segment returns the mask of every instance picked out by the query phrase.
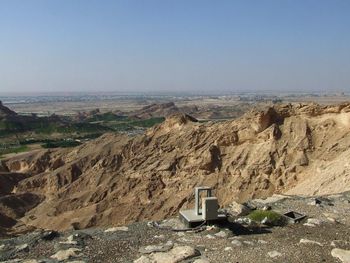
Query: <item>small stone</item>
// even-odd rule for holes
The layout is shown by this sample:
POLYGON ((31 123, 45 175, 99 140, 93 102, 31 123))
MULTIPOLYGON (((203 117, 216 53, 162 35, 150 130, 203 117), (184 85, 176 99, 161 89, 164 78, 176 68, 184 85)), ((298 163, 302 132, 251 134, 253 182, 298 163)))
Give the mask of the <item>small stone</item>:
POLYGON ((232 245, 237 246, 242 246, 242 242, 238 240, 233 240, 231 243, 232 245))
POLYGON ((216 237, 225 238, 227 237, 227 233, 225 231, 221 231, 215 234, 216 237))
POLYGON ((268 218, 269 217, 265 217, 262 221, 261 219, 261 224, 269 224, 270 222, 268 218))
POLYGON ((258 240, 258 243, 261 244, 267 244, 268 242, 264 240, 258 240))
POLYGON ((153 245, 142 247, 139 250, 140 253, 144 254, 148 254, 156 252, 164 252, 168 251, 173 248, 174 245, 172 241, 168 241, 167 243, 159 245, 153 245))
POLYGON ((305 223, 302 225, 306 226, 311 227, 316 227, 316 225, 309 223, 305 223))
POLYGON ((251 241, 243 241, 244 244, 249 245, 253 245, 255 244, 251 241))
POLYGON ((5 245, 3 244, 1 245, 0 246, 0 251, 5 250, 5 245))
POLYGON ((27 252, 29 251, 29 247, 28 244, 24 244, 16 246, 16 251, 19 252, 27 252))
POLYGON ((123 226, 119 227, 114 227, 106 229, 104 232, 108 233, 109 232, 124 231, 125 231, 125 232, 129 230, 130 229, 126 226, 123 226))
POLYGON ((350 250, 346 250, 337 248, 335 248, 331 251, 331 255, 336 258, 340 260, 341 262, 345 263, 349 263, 350 261, 350 250))
POLYGON ((232 247, 226 247, 225 246, 224 251, 231 251, 232 249, 232 247))
POLYGON ((166 237, 163 235, 155 235, 154 238, 160 239, 164 239, 166 237))
POLYGON ((76 253, 81 251, 81 250, 77 248, 70 248, 66 250, 61 250, 56 253, 50 257, 59 261, 62 261, 70 259, 72 257, 79 257, 80 255, 76 253))
POLYGON ((209 231, 213 230, 217 228, 215 225, 208 225, 207 227, 206 225, 206 230, 209 231))
POLYGON ((213 235, 207 234, 205 237, 209 239, 215 239, 215 237, 213 235))
POLYGON ((266 206, 263 206, 262 210, 264 211, 268 211, 272 209, 272 207, 268 205, 264 205, 266 206))
POLYGON ((210 263, 210 261, 209 260, 200 258, 201 259, 196 259, 196 260, 192 262, 194 263, 210 263))
POLYGON ((84 240, 91 237, 90 235, 82 232, 78 232, 80 233, 75 233, 69 236, 68 236, 66 241, 61 241, 57 244, 62 244, 67 246, 59 246, 57 247, 61 250, 63 249, 70 248, 68 247, 72 245, 74 246, 78 245, 81 246, 85 244, 84 240))
POLYGON ((250 225, 252 224, 252 220, 249 218, 239 218, 237 219, 233 222, 240 224, 250 225))
POLYGON ((338 223, 340 222, 336 219, 331 217, 328 217, 327 220, 333 223, 338 223))
POLYGON ((339 213, 323 213, 323 214, 329 222, 335 223, 339 223, 340 222, 339 217, 339 213))
POLYGON ((77 245, 78 243, 78 241, 77 240, 73 240, 75 239, 73 235, 69 235, 71 236, 68 236, 67 241, 62 241, 58 243, 62 244, 73 245, 77 245))
POLYGON ((314 218, 308 218, 307 221, 307 223, 315 225, 319 225, 323 222, 321 220, 314 218))
POLYGON ((316 241, 305 239, 301 239, 299 243, 304 244, 315 244, 313 245, 324 246, 322 244, 316 241))
POLYGON ((312 205, 318 206, 316 205, 321 205, 321 200, 317 199, 319 198, 315 198, 307 204, 312 205))
POLYGON ((184 237, 180 238, 176 240, 183 243, 193 243, 193 240, 192 239, 188 239, 184 237))
POLYGON ((270 258, 277 258, 282 256, 282 254, 280 252, 276 251, 271 251, 267 253, 270 258))

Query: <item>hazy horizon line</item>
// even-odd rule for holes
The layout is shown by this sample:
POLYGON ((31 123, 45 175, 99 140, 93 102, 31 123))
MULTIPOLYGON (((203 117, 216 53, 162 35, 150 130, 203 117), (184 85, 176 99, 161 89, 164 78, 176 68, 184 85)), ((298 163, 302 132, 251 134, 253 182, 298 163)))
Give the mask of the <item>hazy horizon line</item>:
POLYGON ((275 90, 247 90, 225 91, 186 91, 187 92, 179 91, 115 91, 111 91, 105 90, 107 91, 38 91, 16 92, 4 92, 0 91, 0 96, 33 96, 37 95, 42 96, 48 95, 49 96, 89 95, 105 95, 110 94, 121 95, 146 95, 150 96, 154 95, 165 96, 217 96, 248 94, 267 94, 271 95, 271 93, 278 94, 315 94, 319 95, 322 94, 327 95, 332 94, 337 95, 346 94, 350 94, 350 91, 342 90, 309 90, 305 91, 299 90, 285 90, 281 91, 275 90))

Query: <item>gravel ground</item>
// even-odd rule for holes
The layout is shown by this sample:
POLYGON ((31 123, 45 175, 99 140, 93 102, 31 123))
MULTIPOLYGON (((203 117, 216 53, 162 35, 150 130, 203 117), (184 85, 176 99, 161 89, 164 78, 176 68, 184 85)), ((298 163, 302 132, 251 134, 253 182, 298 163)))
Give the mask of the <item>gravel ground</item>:
MULTIPOLYGON (((315 199, 297 197, 277 200, 269 204, 273 209, 282 213, 289 210, 297 211, 305 214, 310 218, 315 218, 318 224, 304 225, 307 219, 299 223, 281 227, 251 226, 245 226, 235 223, 229 223, 220 226, 208 227, 202 232, 178 232, 156 228, 144 222, 134 223, 125 228, 111 230, 105 233, 105 228, 70 231, 59 233, 44 231, 38 231, 15 238, 0 240, 0 261, 12 260, 17 259, 19 263, 29 259, 35 259, 39 262, 58 262, 50 257, 60 250, 75 248, 81 249, 76 256, 61 262, 68 262, 74 260, 79 260, 85 262, 132 262, 142 256, 138 249, 150 245, 159 245, 171 241, 176 246, 192 246, 202 255, 181 262, 192 262, 200 257, 208 262, 294 262, 343 262, 331 255, 331 251, 335 248, 350 250, 350 193, 327 197, 318 205, 311 204, 315 199), (72 242, 68 244, 61 244, 68 241, 70 235, 75 235, 72 242), (21 250, 18 246, 26 243, 28 247, 21 250), (304 243, 299 242, 304 238, 304 243)), ((175 226, 179 224, 177 220, 173 219, 162 222, 163 225, 175 226)), ((253 202, 258 206, 267 204, 257 201, 253 202)))

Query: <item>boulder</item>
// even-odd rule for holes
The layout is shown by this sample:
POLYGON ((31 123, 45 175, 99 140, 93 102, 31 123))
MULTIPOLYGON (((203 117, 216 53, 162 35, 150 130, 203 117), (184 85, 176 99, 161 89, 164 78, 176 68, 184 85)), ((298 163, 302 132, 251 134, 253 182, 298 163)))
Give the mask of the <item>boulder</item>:
POLYGON ((28 244, 23 244, 16 246, 16 252, 29 252, 29 248, 28 244))
POLYGON ((138 259, 133 262, 135 263, 165 263, 163 262, 171 263, 175 263, 180 262, 183 260, 195 257, 200 255, 199 251, 189 246, 177 246, 179 247, 175 247, 168 252, 162 252, 152 253, 146 256, 142 256, 138 259))
POLYGON ((61 250, 56 253, 50 257, 59 261, 62 261, 67 260, 73 257, 78 257, 81 255, 76 253, 81 251, 81 250, 77 248, 70 248, 66 250, 61 250))
POLYGON ((130 229, 126 226, 122 226, 118 227, 114 227, 106 229, 104 232, 108 233, 109 232, 124 231, 125 231, 125 232, 129 230, 130 229))
POLYGON ((346 250, 337 248, 335 248, 331 251, 331 255, 336 258, 340 260, 341 262, 345 263, 349 263, 350 261, 350 250, 346 250))
POLYGON ((227 210, 231 215, 236 216, 244 216, 248 215, 251 211, 251 209, 247 206, 243 204, 240 204, 234 201, 229 205, 229 206, 227 210))
POLYGON ((145 254, 149 254, 155 252, 164 252, 168 251, 173 248, 173 244, 174 245, 172 241, 168 241, 167 243, 159 245, 148 245, 150 246, 141 247, 139 250, 140 253, 145 254))
POLYGON ((276 251, 271 251, 267 253, 270 258, 277 258, 282 256, 282 254, 280 252, 276 251))
POLYGON ((242 246, 242 242, 238 240, 234 239, 236 240, 234 240, 230 243, 235 246, 242 246))
POLYGON ((224 231, 221 231, 213 235, 217 236, 215 237, 225 238, 229 235, 224 231))
POLYGON ((313 245, 324 246, 319 242, 315 241, 306 239, 301 239, 299 243, 304 244, 309 244, 313 245))

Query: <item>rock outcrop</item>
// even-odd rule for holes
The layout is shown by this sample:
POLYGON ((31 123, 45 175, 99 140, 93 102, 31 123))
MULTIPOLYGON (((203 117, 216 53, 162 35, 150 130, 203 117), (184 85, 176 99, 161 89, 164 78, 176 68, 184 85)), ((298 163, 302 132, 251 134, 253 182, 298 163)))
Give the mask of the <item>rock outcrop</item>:
POLYGON ((17 113, 11 110, 7 107, 2 104, 2 101, 0 101, 0 118, 13 115, 17 115, 15 114, 17 113))

